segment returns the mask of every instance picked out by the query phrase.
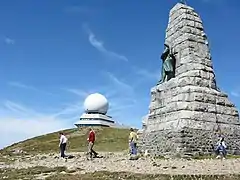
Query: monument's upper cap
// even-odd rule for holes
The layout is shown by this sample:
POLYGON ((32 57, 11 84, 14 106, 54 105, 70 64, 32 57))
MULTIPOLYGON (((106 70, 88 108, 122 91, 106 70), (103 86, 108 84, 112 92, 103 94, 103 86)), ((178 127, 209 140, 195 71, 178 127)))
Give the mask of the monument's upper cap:
POLYGON ((195 9, 185 4, 181 3, 177 3, 170 11, 170 15, 177 11, 181 9, 186 9, 193 10, 195 9))

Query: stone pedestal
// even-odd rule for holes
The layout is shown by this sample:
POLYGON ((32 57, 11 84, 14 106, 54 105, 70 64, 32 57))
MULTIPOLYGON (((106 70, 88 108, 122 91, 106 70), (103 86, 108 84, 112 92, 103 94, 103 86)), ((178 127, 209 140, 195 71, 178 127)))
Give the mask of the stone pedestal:
POLYGON ((240 128, 239 115, 235 105, 230 102, 227 95, 220 91, 216 84, 207 37, 204 31, 201 19, 192 7, 178 3, 171 9, 170 13, 168 26, 166 32, 166 42, 177 52, 176 59, 176 77, 151 89, 151 100, 146 129, 143 131, 140 145, 142 150, 149 149, 152 155, 174 155, 179 156, 201 154, 208 154, 213 152, 213 147, 218 139, 218 135, 224 135, 228 148, 228 152, 234 154, 240 154, 240 128))

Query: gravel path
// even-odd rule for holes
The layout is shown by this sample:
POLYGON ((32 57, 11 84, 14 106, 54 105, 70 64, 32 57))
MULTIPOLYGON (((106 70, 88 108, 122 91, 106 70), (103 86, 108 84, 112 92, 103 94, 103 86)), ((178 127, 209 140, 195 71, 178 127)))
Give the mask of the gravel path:
POLYGON ((165 160, 161 159, 141 158, 137 160, 129 160, 127 156, 122 153, 100 153, 104 158, 97 158, 90 161, 86 159, 86 155, 82 153, 72 153, 75 157, 72 159, 68 159, 67 162, 63 159, 57 158, 57 154, 32 156, 27 156, 19 158, 11 164, 5 164, 0 162, 0 168, 24 168, 36 166, 45 166, 49 167, 64 166, 68 167, 70 170, 79 169, 83 169, 80 173, 99 171, 104 171, 119 172, 124 171, 137 173, 152 174, 217 174, 240 174, 240 159, 227 159, 222 161, 218 159, 196 160, 173 159, 165 160))

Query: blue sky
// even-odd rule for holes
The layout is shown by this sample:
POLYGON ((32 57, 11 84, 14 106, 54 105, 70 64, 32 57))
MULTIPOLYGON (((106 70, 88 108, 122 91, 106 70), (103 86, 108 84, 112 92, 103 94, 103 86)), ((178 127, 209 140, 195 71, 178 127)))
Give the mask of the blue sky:
MULTIPOLYGON (((64 128, 74 127, 73 123, 78 120, 83 111, 82 105, 85 98, 89 93, 99 92, 105 95, 110 103, 109 115, 113 116, 118 121, 127 125, 141 127, 142 117, 147 113, 150 100, 150 90, 157 82, 160 77, 161 63, 158 55, 162 52, 169 11, 178 0, 163 0, 159 1, 135 0, 83 0, 79 1, 75 0, 47 0, 38 1, 26 0, 20 1, 16 0, 0 1, 0 88, 0 130, 3 135, 0 142, 0 148, 13 142, 44 133, 64 128)), ((203 19, 205 29, 210 42, 213 62, 218 84, 223 91, 228 93, 231 100, 240 108, 240 73, 239 69, 240 65, 238 53, 240 49, 239 43, 240 21, 240 0, 188 0, 189 5, 193 6, 203 19)))

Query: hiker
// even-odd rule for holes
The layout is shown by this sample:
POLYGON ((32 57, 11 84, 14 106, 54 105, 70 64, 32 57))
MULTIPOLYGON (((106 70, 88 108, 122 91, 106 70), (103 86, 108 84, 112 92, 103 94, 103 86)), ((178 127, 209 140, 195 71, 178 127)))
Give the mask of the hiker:
POLYGON ((65 153, 66 147, 68 139, 67 138, 64 134, 63 132, 58 133, 60 134, 60 140, 59 145, 62 159, 63 158, 67 157, 65 155, 65 153))
POLYGON ((227 153, 226 150, 227 146, 226 145, 223 137, 221 138, 220 139, 217 144, 216 152, 217 156, 216 158, 220 158, 220 152, 222 152, 224 160, 225 158, 227 153))
POLYGON ((134 132, 133 128, 130 128, 129 140, 130 150, 130 155, 137 155, 137 140, 138 136, 137 138, 137 134, 138 133, 134 132))
POLYGON ((93 153, 95 158, 96 156, 97 158, 98 153, 93 150, 93 148, 95 141, 95 133, 92 128, 89 128, 89 133, 87 141, 88 141, 88 154, 90 155, 90 159, 94 158, 93 157, 93 153))

